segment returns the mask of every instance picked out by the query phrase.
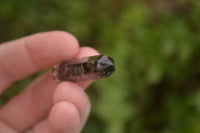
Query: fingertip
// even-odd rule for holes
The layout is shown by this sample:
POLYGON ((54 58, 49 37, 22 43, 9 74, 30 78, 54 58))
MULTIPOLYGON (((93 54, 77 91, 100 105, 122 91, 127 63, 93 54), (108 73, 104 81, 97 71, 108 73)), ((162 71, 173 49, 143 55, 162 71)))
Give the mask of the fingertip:
POLYGON ((72 58, 78 53, 79 49, 79 45, 78 41, 72 34, 62 31, 51 31, 47 32, 44 32, 33 35, 25 38, 26 44, 26 48, 34 63, 37 65, 41 66, 46 67, 46 63, 43 62, 48 62, 48 64, 52 66, 54 64, 59 62, 63 60, 71 59, 72 58))
POLYGON ((83 87, 83 89, 87 89, 94 81, 95 80, 90 80, 88 81, 82 81, 77 83, 78 85, 83 87))
POLYGON ((89 99, 87 95, 83 89, 83 88, 76 84, 71 82, 61 82, 56 88, 54 92, 53 97, 54 104, 58 103, 62 101, 64 101, 72 103, 78 108, 80 115, 80 117, 83 124, 86 120, 89 114, 91 108, 91 104, 89 99))
POLYGON ((56 104, 55 104, 52 109, 50 113, 49 120, 49 126, 51 131, 57 133, 57 132, 62 133, 79 133, 80 131, 80 118, 78 110, 76 106, 71 103, 67 102, 60 102, 56 104))
MULTIPOLYGON (((46 119, 44 120, 43 120, 35 125, 32 130, 32 131, 29 132, 31 133, 49 133, 50 132, 49 129, 48 121, 46 119)), ((29 133, 28 131, 27 133, 29 133)))
POLYGON ((81 91, 82 89, 80 86, 74 83, 69 81, 67 81, 59 83, 55 90, 53 95, 53 99, 54 103, 56 103, 63 100, 63 96, 65 99, 66 94, 69 93, 71 94, 71 91, 69 90, 75 91, 73 90, 77 90, 81 91))
POLYGON ((66 41, 69 44, 73 44, 71 45, 64 50, 68 49, 67 50, 69 51, 65 51, 61 54, 67 59, 71 58, 78 53, 79 49, 79 43, 76 37, 70 33, 63 31, 52 31, 48 33, 52 35, 48 37, 50 38, 52 37, 53 39, 51 40, 60 40, 61 42, 62 43, 66 45, 66 41))
POLYGON ((99 53, 96 49, 89 47, 81 47, 76 57, 77 58, 79 58, 89 56, 99 55, 99 53))

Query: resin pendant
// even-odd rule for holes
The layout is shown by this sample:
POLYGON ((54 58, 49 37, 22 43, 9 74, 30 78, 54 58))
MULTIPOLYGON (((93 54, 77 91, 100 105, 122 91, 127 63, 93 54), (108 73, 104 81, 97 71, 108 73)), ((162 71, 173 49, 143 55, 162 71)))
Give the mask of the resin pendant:
POLYGON ((53 67, 52 72, 53 75, 55 80, 58 82, 63 81, 70 81, 77 82, 82 81, 93 80, 107 77, 109 76, 115 71, 114 60, 106 55, 96 55, 98 56, 93 56, 80 58, 72 60, 66 61, 64 61, 53 67))

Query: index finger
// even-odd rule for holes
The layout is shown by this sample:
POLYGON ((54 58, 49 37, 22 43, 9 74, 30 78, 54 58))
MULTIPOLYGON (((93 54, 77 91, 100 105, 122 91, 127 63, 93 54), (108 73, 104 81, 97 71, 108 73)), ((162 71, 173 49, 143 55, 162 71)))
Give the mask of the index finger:
POLYGON ((5 88, 10 84, 38 71, 49 67, 63 60, 73 58, 77 53, 79 49, 79 45, 78 42, 75 37, 70 34, 66 32, 58 31, 51 31, 53 32, 48 32, 40 33, 33 35, 20 39, 6 43, 0 46, 0 92, 2 92, 1 88, 5 88))

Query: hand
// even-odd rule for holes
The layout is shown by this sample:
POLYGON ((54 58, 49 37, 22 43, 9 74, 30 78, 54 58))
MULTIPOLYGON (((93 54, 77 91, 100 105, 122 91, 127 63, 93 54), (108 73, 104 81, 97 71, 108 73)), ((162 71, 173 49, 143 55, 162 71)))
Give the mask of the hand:
MULTIPOLYGON (((7 104, 0 108, 0 133, 14 133, 30 131, 36 133, 80 133, 87 119, 90 109, 90 103, 88 98, 84 91, 84 90, 92 81, 82 82, 78 84, 70 82, 63 82, 59 84, 54 81, 50 72, 40 77, 29 86, 28 86, 26 90, 9 101, 7 104)), ((50 68, 61 61, 73 58, 89 56, 98 54, 98 52, 92 48, 86 47, 79 48, 79 44, 75 37, 68 33, 59 31, 54 31, 52 32, 40 33, 0 45, 0 94, 6 88, 14 82, 22 79, 34 73, 47 68, 50 68)))

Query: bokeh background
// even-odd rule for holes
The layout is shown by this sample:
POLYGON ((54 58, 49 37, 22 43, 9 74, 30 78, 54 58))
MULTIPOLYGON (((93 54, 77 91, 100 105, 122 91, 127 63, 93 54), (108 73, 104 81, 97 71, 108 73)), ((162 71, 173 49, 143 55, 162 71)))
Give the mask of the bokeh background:
MULTIPOLYGON (((35 33, 44 31, 57 30, 67 31, 75 35, 82 46, 90 46, 96 48, 102 53, 109 55, 115 59, 116 71, 110 78, 96 81, 87 91, 92 103, 92 111, 83 133, 200 133, 200 35, 200 0, 56 0, 52 1, 46 0, 0 0, 0 42, 4 42, 35 33)), ((10 87, 0 98, 1 105, 17 94, 39 75, 44 72, 41 72, 16 83, 10 87)))

